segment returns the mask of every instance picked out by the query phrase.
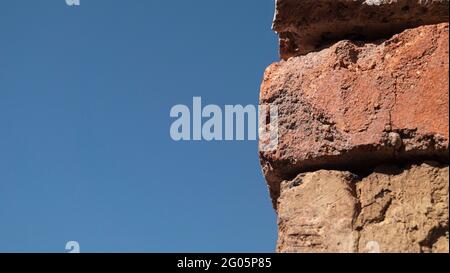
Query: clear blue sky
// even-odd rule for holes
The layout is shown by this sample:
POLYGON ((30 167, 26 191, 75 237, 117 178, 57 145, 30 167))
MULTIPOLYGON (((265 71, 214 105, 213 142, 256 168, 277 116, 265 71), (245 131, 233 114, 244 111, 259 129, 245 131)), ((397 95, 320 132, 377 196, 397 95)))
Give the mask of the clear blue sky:
POLYGON ((63 0, 6 0, 0 4, 0 252, 64 252, 66 241, 77 240, 84 252, 274 252, 276 237, 276 219, 259 165, 256 142, 175 142, 170 138, 169 129, 173 119, 169 117, 170 108, 176 104, 191 104, 193 96, 201 96, 204 104, 257 104, 260 84, 265 67, 277 59, 277 38, 270 29, 274 6, 273 0, 184 0, 162 1, 134 0, 81 0, 81 7, 68 7, 63 0))

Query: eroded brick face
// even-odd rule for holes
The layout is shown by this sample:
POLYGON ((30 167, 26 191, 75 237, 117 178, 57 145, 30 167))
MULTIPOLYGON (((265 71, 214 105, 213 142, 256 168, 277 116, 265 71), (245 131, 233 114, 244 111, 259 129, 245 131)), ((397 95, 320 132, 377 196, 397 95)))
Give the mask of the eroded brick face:
POLYGON ((310 52, 316 51, 337 41, 345 39, 358 40, 371 40, 384 39, 408 28, 412 28, 423 25, 435 24, 448 21, 449 15, 448 11, 449 5, 449 0, 327 0, 276 0, 276 10, 273 28, 280 36, 280 57, 286 60, 293 56, 303 55, 310 52))

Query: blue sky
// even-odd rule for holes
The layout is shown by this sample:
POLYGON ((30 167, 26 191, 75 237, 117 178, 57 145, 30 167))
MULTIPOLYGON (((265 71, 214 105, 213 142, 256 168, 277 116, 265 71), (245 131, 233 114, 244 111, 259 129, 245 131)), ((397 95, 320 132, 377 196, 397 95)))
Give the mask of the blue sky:
POLYGON ((201 96, 204 104, 257 104, 260 84, 265 67, 277 59, 277 37, 270 29, 274 5, 273 0, 175 0, 171 1, 121 0, 81 0, 80 7, 68 7, 63 0, 10 0, 1 2, 0 18, 0 252, 63 252, 67 241, 78 240, 82 252, 274 252, 276 237, 276 219, 258 161, 256 141, 206 142, 175 142, 170 137, 170 108, 176 104, 192 104, 192 96, 201 96))

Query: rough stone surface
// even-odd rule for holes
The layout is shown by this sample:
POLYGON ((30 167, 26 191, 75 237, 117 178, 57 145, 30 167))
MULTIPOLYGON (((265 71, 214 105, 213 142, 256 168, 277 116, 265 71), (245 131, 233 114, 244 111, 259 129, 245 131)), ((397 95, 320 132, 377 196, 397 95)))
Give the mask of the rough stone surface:
POLYGON ((408 165, 401 168, 393 164, 376 167, 369 176, 363 178, 346 171, 334 171, 322 170, 298 175, 295 179, 282 182, 278 208, 279 237, 277 248, 278 252, 449 252, 448 213, 448 181, 449 171, 448 167, 435 162, 426 162, 419 165, 408 165))
POLYGON ((373 43, 360 43, 347 40, 341 41, 323 50, 276 63, 267 68, 261 89, 260 104, 276 104, 279 108, 279 144, 277 150, 269 152, 260 152, 261 163, 275 205, 279 195, 281 181, 295 177, 298 173, 323 169, 333 169, 353 171, 365 170, 379 163, 415 161, 430 159, 448 162, 449 110, 448 98, 449 70, 448 52, 449 48, 448 23, 442 23, 407 30, 390 38, 383 42, 373 43))
POLYGON ((279 235, 277 252, 354 252, 358 235, 353 226, 354 217, 357 213, 357 199, 352 185, 355 178, 351 173, 346 172, 320 170, 316 172, 301 174, 291 181, 283 181, 281 195, 279 199, 278 214, 279 235))
POLYGON ((449 15, 448 11, 449 5, 449 0, 277 0, 273 29, 280 35, 280 55, 284 59, 317 50, 333 42, 345 39, 360 40, 374 40, 390 36, 405 29, 427 24, 434 24, 448 21, 449 15))

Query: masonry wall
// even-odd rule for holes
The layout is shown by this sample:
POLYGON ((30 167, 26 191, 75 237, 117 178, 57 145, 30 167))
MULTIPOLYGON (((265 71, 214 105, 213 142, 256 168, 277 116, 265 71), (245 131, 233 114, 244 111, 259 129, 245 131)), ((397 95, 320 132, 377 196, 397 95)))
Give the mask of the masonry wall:
POLYGON ((274 28, 280 36, 280 62, 272 64, 266 70, 261 88, 260 105, 277 105, 279 110, 278 127, 278 149, 271 151, 260 151, 261 166, 267 181, 271 198, 278 215, 279 235, 277 251, 282 252, 448 252, 448 172, 449 72, 448 1, 429 1, 407 0, 390 1, 304 0, 277 0, 274 28))

